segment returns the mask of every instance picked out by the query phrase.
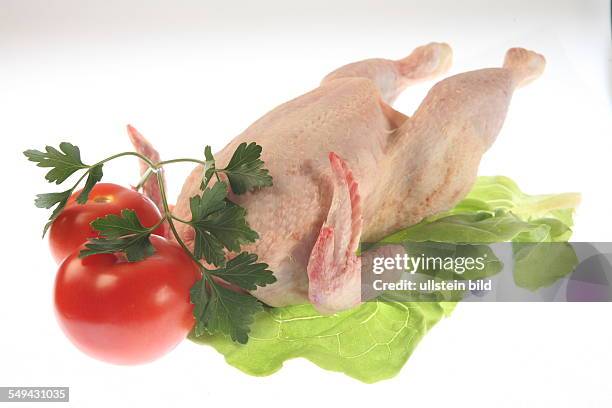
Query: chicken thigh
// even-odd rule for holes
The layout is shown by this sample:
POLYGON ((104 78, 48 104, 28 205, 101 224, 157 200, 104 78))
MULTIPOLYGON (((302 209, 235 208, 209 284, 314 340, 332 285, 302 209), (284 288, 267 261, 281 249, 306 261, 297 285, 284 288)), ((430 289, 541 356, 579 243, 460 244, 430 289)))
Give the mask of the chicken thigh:
MULTIPOLYGON (((355 253, 360 242, 375 241, 399 229, 421 221, 425 217, 451 208, 466 195, 475 180, 481 156, 493 142, 501 127, 514 89, 534 80, 544 69, 545 61, 541 55, 519 48, 508 49, 503 67, 472 71, 450 77, 436 84, 411 119, 389 106, 407 86, 442 75, 450 67, 452 51, 447 44, 433 43, 415 49, 408 57, 397 61, 374 59, 349 64, 327 75, 318 88, 276 108, 262 117, 215 155, 218 167, 225 166, 238 145, 243 142, 256 142, 263 147, 262 157, 274 180, 274 186, 238 196, 230 195, 231 199, 247 209, 247 219, 251 227, 259 233, 261 239, 243 249, 256 253, 274 272, 278 282, 252 291, 253 295, 272 307, 310 302, 322 313, 331 313, 353 307, 361 301, 361 262, 355 253)), ((203 170, 201 166, 193 170, 183 186, 174 211, 179 218, 190 219, 189 198, 199 193, 203 170)), ((187 225, 179 225, 179 233, 186 242, 193 242, 193 232, 187 225)), ((146 143, 136 138, 135 145, 142 150, 146 143)))

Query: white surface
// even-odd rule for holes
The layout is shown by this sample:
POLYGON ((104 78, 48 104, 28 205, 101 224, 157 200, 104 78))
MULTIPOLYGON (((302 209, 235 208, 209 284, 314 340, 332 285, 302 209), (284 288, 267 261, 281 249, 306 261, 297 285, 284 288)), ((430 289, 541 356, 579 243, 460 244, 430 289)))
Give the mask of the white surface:
MULTIPOLYGON (((196 2, 48 1, 1 0, 0 5, 0 132, 3 148, 2 250, 5 258, 0 287, 0 385, 70 385, 72 406, 182 406, 211 406, 247 404, 251 406, 372 406, 383 404, 407 406, 465 406, 602 407, 611 405, 612 329, 610 304, 463 304, 424 339, 398 378, 368 386, 338 374, 326 372, 305 361, 290 361, 281 372, 267 378, 251 378, 225 364, 215 351, 186 342, 155 364, 128 368, 114 367, 86 358, 70 345, 53 320, 51 292, 55 267, 39 234, 47 213, 32 206, 33 194, 51 189, 42 182, 42 172, 24 160, 19 151, 67 140, 80 145, 85 159, 94 160, 129 148, 123 125, 133 122, 159 149, 165 157, 198 156, 206 143, 219 148, 269 109, 316 86, 322 75, 343 64, 368 57, 401 58, 418 45, 432 41, 448 41, 456 51, 452 73, 501 64, 505 48, 517 45, 538 50, 549 62, 544 77, 516 94, 503 131, 481 165, 481 174, 503 174, 514 178, 527 192, 581 191, 584 195, 575 233, 575 240, 611 240, 610 153, 612 149, 609 7, 608 1, 441 2, 372 1, 332 2, 196 2)), ((411 113, 432 84, 409 89, 395 105, 398 110, 411 113)), ((125 183, 136 181, 136 163, 122 162, 106 173, 109 180, 125 183)), ((171 193, 176 194, 188 169, 179 167, 170 174, 171 193)))

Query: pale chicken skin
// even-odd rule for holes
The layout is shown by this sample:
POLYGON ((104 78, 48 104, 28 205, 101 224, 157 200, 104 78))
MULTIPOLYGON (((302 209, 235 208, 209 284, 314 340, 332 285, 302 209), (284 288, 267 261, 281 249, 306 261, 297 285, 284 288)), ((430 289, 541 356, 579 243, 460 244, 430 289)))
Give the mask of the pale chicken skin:
MULTIPOLYGON (((481 156, 494 141, 503 123, 513 91, 541 74, 545 64, 544 58, 533 52, 517 48, 508 50, 503 67, 469 72, 450 77, 436 84, 411 119, 392 109, 389 104, 409 85, 441 75, 450 67, 452 53, 448 44, 432 43, 415 50, 410 56, 398 61, 375 59, 349 64, 329 74, 317 89, 279 106, 257 121, 215 155, 218 167, 225 167, 238 144, 256 142, 263 147, 262 157, 273 178, 273 186, 239 196, 231 195, 231 199, 247 209, 248 224, 261 235, 259 241, 243 248, 257 254, 275 274, 277 282, 251 292, 260 300, 274 307, 311 302, 322 313, 331 313, 355 306, 361 301, 361 261, 355 254, 359 243, 376 240, 438 212, 451 208, 466 195, 475 180, 481 156)), ((190 219, 189 198, 199 194, 203 168, 197 167, 187 179, 174 209, 177 217, 190 219)), ((187 225, 178 225, 180 236, 188 242, 193 242, 193 232, 187 225)))

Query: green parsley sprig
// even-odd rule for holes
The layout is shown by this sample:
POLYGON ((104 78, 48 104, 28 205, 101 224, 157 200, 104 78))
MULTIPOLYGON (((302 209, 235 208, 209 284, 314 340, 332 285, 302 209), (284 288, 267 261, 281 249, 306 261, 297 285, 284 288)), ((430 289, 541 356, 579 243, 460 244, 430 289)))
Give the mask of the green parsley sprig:
POLYGON ((35 202, 36 207, 49 209, 56 206, 43 230, 43 236, 45 235, 49 227, 65 206, 75 189, 86 176, 87 178, 85 185, 76 200, 80 204, 84 204, 87 200, 89 195, 95 184, 101 180, 103 176, 103 163, 109 160, 113 159, 113 157, 107 159, 94 165, 87 165, 82 162, 79 148, 67 142, 64 142, 59 144, 59 150, 50 146, 46 146, 45 152, 37 150, 27 150, 23 153, 29 161, 36 162, 38 167, 52 168, 47 173, 45 177, 48 182, 60 185, 75 173, 81 170, 86 170, 83 174, 71 188, 62 192, 47 193, 37 195, 35 202))
POLYGON ((161 223, 160 222, 150 228, 143 227, 134 210, 123 209, 120 216, 112 214, 94 220, 91 224, 92 228, 98 231, 101 238, 93 238, 88 241, 86 248, 79 253, 81 257, 104 253, 115 253, 119 252, 124 253, 129 262, 134 262, 142 260, 154 254, 155 250, 149 238, 152 233, 161 223))
POLYGON ((242 245, 255 242, 260 236, 246 222, 246 210, 228 198, 228 184, 221 180, 220 174, 224 174, 233 193, 239 195, 272 185, 272 179, 261 158, 262 147, 254 143, 242 143, 237 147, 226 168, 217 168, 210 146, 206 146, 204 152, 205 160, 191 159, 175 159, 155 163, 138 152, 125 152, 117 154, 91 165, 83 163, 78 146, 65 142, 60 144, 59 149, 47 145, 45 151, 27 150, 24 155, 40 167, 50 168, 45 177, 49 183, 61 184, 77 172, 83 172, 73 186, 65 191, 39 194, 34 202, 37 207, 49 209, 55 207, 43 231, 43 235, 61 212, 80 183, 86 180, 83 188, 76 199, 78 204, 85 204, 93 188, 103 177, 103 167, 105 163, 123 156, 135 156, 148 165, 147 177, 154 175, 158 178, 163 207, 163 215, 159 223, 149 228, 143 226, 134 211, 125 208, 120 215, 107 215, 92 222, 91 226, 99 232, 99 237, 90 239, 80 253, 81 257, 107 253, 122 253, 129 262, 137 262, 154 254, 155 250, 150 241, 150 236, 163 222, 167 222, 171 232, 178 243, 199 267, 203 277, 190 290, 190 299, 194 306, 195 325, 194 335, 222 333, 243 344, 248 341, 249 328, 256 313, 262 310, 262 304, 247 292, 274 283, 276 279, 265 263, 258 262, 258 255, 240 251, 242 245), (190 198, 191 220, 183 220, 173 215, 169 207, 161 170, 164 165, 179 162, 193 162, 204 166, 201 187, 202 193, 190 198), (194 230, 195 235, 193 251, 186 245, 177 232, 175 222, 187 224, 194 230), (226 260, 226 253, 236 253, 236 257, 226 260), (230 289, 229 284, 243 290, 239 291, 230 289), (206 267, 203 261, 215 268, 206 267))

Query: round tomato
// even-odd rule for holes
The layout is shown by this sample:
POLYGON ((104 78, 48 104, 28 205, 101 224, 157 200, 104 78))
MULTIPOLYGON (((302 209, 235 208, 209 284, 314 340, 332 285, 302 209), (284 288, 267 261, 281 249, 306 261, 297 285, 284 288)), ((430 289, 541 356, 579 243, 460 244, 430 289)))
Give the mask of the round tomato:
MULTIPOLYGON (((65 207, 52 224, 49 231, 49 241, 52 254, 58 264, 90 238, 98 236, 98 232, 91 228, 90 223, 100 217, 110 214, 120 215, 122 209, 130 209, 135 211, 143 226, 150 227, 159 222, 161 218, 160 212, 152 201, 136 191, 112 183, 98 183, 93 188, 86 203, 81 205, 75 201, 81 191, 75 192, 69 199, 65 207)), ((164 227, 160 226, 153 232, 159 235, 164 235, 164 227)))
POLYGON ((57 318, 66 335, 82 351, 95 358, 117 364, 137 364, 152 361, 168 352, 184 339, 194 324, 193 307, 189 298, 189 290, 201 276, 196 265, 180 246, 154 234, 150 239, 156 252, 145 260, 129 263, 122 256, 114 254, 98 254, 82 259, 78 257, 78 250, 67 257, 59 268, 55 284, 54 300, 57 318))

